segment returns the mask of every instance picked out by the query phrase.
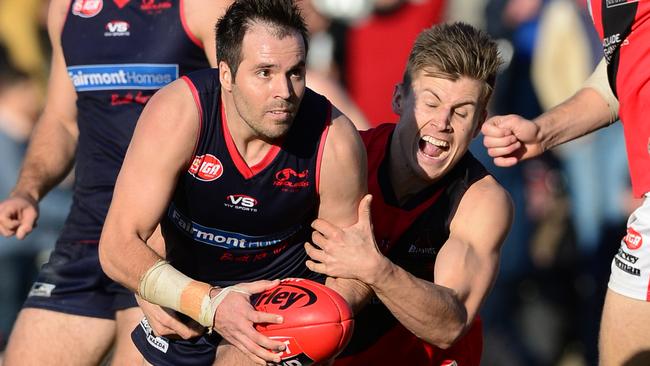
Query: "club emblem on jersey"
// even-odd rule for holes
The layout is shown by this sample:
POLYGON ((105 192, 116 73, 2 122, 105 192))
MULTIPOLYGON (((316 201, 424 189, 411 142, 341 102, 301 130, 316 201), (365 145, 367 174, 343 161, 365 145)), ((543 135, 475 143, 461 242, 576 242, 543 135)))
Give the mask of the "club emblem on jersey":
POLYGON ((297 172, 291 168, 286 168, 279 171, 275 174, 275 180, 273 184, 274 186, 295 191, 301 188, 305 188, 309 186, 309 171, 305 170, 301 172, 297 172))
POLYGON ((172 7, 172 3, 168 0, 142 0, 140 7, 140 9, 150 14, 153 13, 159 13, 172 7))
POLYGON ((75 0, 72 6, 72 11, 73 15, 79 16, 85 18, 90 18, 96 16, 102 10, 103 6, 103 0, 75 0))
POLYGON ((629 227, 627 229, 627 233, 623 240, 628 248, 631 250, 635 250, 640 248, 642 244, 642 237, 640 233, 639 233, 635 230, 629 227))
POLYGON ((209 154, 197 156, 196 155, 188 171, 189 173, 197 179, 203 181, 213 181, 219 178, 223 173, 223 166, 221 162, 218 158, 213 155, 209 154))

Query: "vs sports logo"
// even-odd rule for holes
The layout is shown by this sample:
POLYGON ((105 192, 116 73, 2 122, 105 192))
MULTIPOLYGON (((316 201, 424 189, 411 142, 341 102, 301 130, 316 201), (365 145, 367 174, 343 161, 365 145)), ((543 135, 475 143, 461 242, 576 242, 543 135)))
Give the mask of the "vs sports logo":
POLYGON ((254 198, 246 195, 240 194, 234 195, 228 195, 224 204, 226 207, 240 210, 245 211, 253 212, 257 212, 259 210, 255 207, 258 205, 258 201, 254 198))
POLYGON ((108 22, 105 27, 105 31, 104 36, 107 37, 113 37, 130 36, 130 30, 129 32, 130 27, 129 23, 125 21, 115 20, 114 21, 108 22))
POLYGON ((194 177, 199 180, 208 182, 209 181, 213 181, 219 178, 223 173, 223 166, 219 159, 213 155, 209 154, 204 154, 206 155, 195 156, 193 162, 188 171, 194 177))

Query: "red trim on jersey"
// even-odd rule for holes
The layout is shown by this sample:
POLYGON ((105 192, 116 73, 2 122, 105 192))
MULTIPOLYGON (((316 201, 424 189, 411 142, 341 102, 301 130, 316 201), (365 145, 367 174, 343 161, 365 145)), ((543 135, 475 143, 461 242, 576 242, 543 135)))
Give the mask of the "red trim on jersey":
POLYGON ((190 79, 186 76, 182 76, 181 79, 186 82, 191 92, 196 105, 198 110, 199 118, 199 128, 196 139, 192 154, 192 158, 189 163, 191 165, 193 161, 193 157, 195 156, 202 130, 203 116, 203 111, 198 93, 196 87, 190 79))
MULTIPOLYGON (((249 179, 264 169, 273 161, 280 151, 280 146, 273 144, 262 160, 250 168, 238 150, 227 125, 227 119, 225 111, 223 107, 221 109, 222 122, 222 126, 225 142, 231 158, 237 169, 245 179, 249 179)), ((222 106, 224 105, 223 100, 222 101, 222 106)))
POLYGON ((331 118, 332 114, 332 106, 330 102, 330 107, 328 113, 326 126, 321 136, 320 143, 318 151, 316 165, 315 188, 316 194, 320 194, 320 173, 321 169, 322 157, 330 126, 331 126, 332 122, 331 118))
POLYGON ((131 0, 113 0, 113 2, 121 9, 125 7, 130 1, 131 0))
POLYGON ((180 4, 179 9, 181 23, 184 30, 189 39, 195 44, 199 47, 203 49, 205 47, 204 46, 200 39, 193 34, 190 29, 185 16, 184 5, 184 0, 180 0, 180 4))

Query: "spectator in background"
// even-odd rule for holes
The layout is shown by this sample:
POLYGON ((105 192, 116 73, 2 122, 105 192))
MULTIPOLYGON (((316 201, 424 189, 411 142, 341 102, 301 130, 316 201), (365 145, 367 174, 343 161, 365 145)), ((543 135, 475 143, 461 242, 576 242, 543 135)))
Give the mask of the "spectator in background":
POLYGON ((47 64, 43 46, 46 35, 44 22, 48 1, 42 0, 0 0, 0 43, 4 44, 8 51, 10 60, 14 67, 29 74, 36 82, 39 87, 39 93, 43 92, 47 80, 47 64))
MULTIPOLYGON (((587 364, 597 364, 597 343, 599 316, 605 294, 608 272, 607 263, 617 250, 616 239, 625 235, 625 219, 627 215, 623 197, 630 194, 628 171, 625 154, 625 146, 621 123, 608 127, 583 138, 560 146, 554 150, 561 162, 566 181, 570 204, 569 210, 575 233, 576 257, 576 280, 574 285, 579 300, 577 318, 574 326, 578 334, 587 364)), ((602 47, 590 19, 585 0, 552 0, 544 7, 540 17, 537 41, 532 60, 532 80, 542 108, 546 111, 559 104, 578 91, 603 55, 602 47)))
POLYGON ((327 15, 322 13, 315 5, 314 0, 302 0, 300 4, 310 35, 310 51, 307 57, 307 86, 319 93, 324 95, 344 114, 350 118, 358 130, 364 130, 370 127, 364 115, 351 99, 341 83, 338 76, 340 71, 335 59, 335 54, 336 41, 330 31, 333 22, 327 15))
POLYGON ((391 100, 396 81, 401 79, 410 50, 416 37, 420 31, 443 20, 445 0, 376 0, 373 13, 369 17, 351 25, 346 37, 345 60, 345 83, 353 99, 373 126, 386 122, 396 121, 397 117, 391 109, 391 100), (385 43, 391 39, 396 39, 400 42, 385 43))
MULTIPOLYGON (((560 275, 572 277, 572 231, 566 220, 568 216, 568 205, 561 182, 560 163, 550 154, 510 169, 496 167, 479 141, 470 149, 476 156, 511 194, 515 205, 515 215, 513 227, 503 247, 500 273, 493 290, 483 309, 486 345, 483 360, 486 365, 553 365, 562 354, 567 327, 564 320, 570 318, 572 308, 571 281, 558 282, 552 279, 560 275)), ((490 34, 500 39, 502 56, 508 63, 499 76, 491 112, 500 114, 517 113, 533 117, 541 111, 530 73, 532 58, 538 46, 539 18, 545 6, 545 0, 488 0, 486 8, 486 26, 490 34)))
POLYGON ((540 154, 554 147, 612 124, 620 114, 623 125, 633 194, 635 198, 643 198, 643 203, 629 216, 627 233, 620 241, 618 250, 611 263, 611 272, 600 325, 599 350, 599 364, 604 365, 646 365, 650 363, 650 324, 647 320, 650 313, 650 247, 648 243, 650 236, 650 126, 647 122, 648 100, 650 93, 650 55, 649 50, 650 24, 646 21, 650 15, 650 3, 639 1, 600 1, 590 0, 589 4, 594 26, 603 44, 605 56, 592 75, 578 92, 557 106, 531 121, 516 115, 493 117, 483 125, 484 143, 496 164, 506 167, 540 154))

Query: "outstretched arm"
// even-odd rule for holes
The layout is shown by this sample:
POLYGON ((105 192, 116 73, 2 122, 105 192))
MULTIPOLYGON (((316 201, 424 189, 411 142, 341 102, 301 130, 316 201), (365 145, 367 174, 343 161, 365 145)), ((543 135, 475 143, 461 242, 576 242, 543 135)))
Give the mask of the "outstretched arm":
POLYGON ((353 226, 341 228, 321 219, 314 223, 314 242, 320 250, 307 243, 308 255, 317 262, 310 262, 310 268, 330 275, 357 279, 369 284, 379 298, 405 327, 422 339, 441 348, 448 348, 468 330, 497 273, 500 246, 510 228, 512 209, 508 194, 489 176, 473 185, 465 195, 451 224, 450 236, 437 256, 433 282, 418 278, 393 263, 381 253, 376 244, 372 229, 370 210, 371 197, 366 195, 359 208, 359 221, 353 226))
POLYGON ((589 80, 585 83, 584 87, 569 99, 533 120, 529 121, 517 115, 495 116, 487 120, 482 127, 485 147, 497 166, 505 167, 514 165, 520 161, 540 155, 545 151, 565 142, 575 139, 615 122, 617 117, 618 103, 608 86, 605 63, 601 61, 589 80))

